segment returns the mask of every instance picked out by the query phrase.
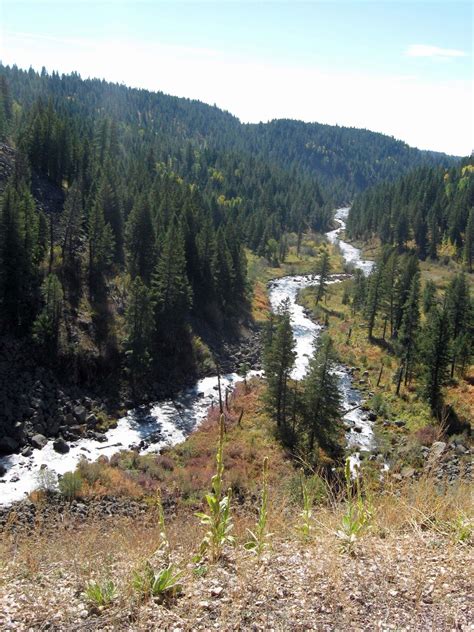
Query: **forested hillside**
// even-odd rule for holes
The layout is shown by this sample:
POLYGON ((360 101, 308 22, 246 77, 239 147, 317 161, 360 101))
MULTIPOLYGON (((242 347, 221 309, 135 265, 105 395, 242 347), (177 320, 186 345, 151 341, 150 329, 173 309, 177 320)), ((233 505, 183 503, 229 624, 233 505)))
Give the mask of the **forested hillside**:
MULTIPOLYGON (((83 80, 76 73, 67 76, 0 67, 0 189, 3 198, 0 219, 0 331, 3 341, 21 341, 28 366, 40 365, 76 384, 125 384, 134 393, 159 382, 176 385, 213 366, 208 347, 219 346, 218 340, 238 330, 249 314, 245 248, 272 261, 286 249, 286 234, 319 231, 329 228, 334 204, 380 178, 392 178, 414 164, 448 163, 448 157, 411 149, 396 140, 366 131, 279 121, 264 125, 243 125, 230 114, 201 103, 96 80, 83 80)), ((8 390, 0 392, 6 415, 7 428, 30 407, 20 399, 21 390, 13 376, 8 390)), ((4 351, 6 371, 18 365, 14 351, 4 351)), ((21 366, 17 375, 18 383, 27 383, 21 366)))
POLYGON ((474 165, 472 157, 465 159, 448 170, 440 168, 420 168, 392 183, 384 183, 368 190, 356 197, 348 219, 347 228, 349 237, 367 239, 374 235, 380 239, 381 243, 395 245, 400 249, 411 246, 416 250, 419 258, 423 260, 427 257, 435 259, 442 253, 465 262, 468 269, 472 270, 474 255, 474 165))
POLYGON ((355 194, 381 181, 392 180, 418 165, 447 165, 455 162, 452 158, 440 153, 424 151, 409 147, 406 143, 385 135, 367 130, 289 120, 276 120, 267 124, 251 125, 246 126, 246 139, 253 151, 261 153, 270 160, 309 173, 316 174, 327 196, 336 204, 349 203, 355 194))

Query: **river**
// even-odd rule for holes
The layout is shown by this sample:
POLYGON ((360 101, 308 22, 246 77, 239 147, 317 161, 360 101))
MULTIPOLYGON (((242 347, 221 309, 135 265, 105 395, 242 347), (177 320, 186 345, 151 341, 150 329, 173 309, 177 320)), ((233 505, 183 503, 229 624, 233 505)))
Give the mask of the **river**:
MULTIPOLYGON (((153 441, 140 451, 145 452, 157 452, 164 446, 179 443, 204 419, 210 406, 217 404, 217 376, 202 379, 174 399, 140 407, 131 411, 118 421, 117 427, 108 431, 104 442, 86 438, 71 443, 69 453, 60 454, 54 450, 51 439, 42 450, 35 449, 30 457, 17 454, 0 457, 0 464, 8 471, 0 480, 0 505, 6 505, 23 498, 38 486, 39 472, 46 467, 56 475, 73 470, 81 458, 95 461, 100 455, 110 456, 119 450, 135 447, 144 440, 153 437, 153 441)), ((297 354, 293 376, 296 380, 304 377, 315 338, 322 329, 306 316, 302 307, 296 302, 299 290, 318 282, 315 275, 296 275, 278 279, 269 283, 269 296, 273 310, 285 299, 289 300, 293 332, 295 337, 297 354)), ((344 408, 349 411, 344 417, 347 443, 355 452, 354 463, 358 461, 357 450, 370 450, 373 440, 372 424, 357 406, 360 402, 360 393, 352 387, 352 379, 348 370, 341 366, 336 370, 339 376, 344 408)), ((360 250, 339 239, 340 232, 344 230, 349 208, 336 210, 335 219, 340 226, 326 234, 329 241, 337 243, 346 261, 368 273, 374 263, 360 259, 360 250)), ((221 377, 222 388, 231 388, 242 379, 235 373, 221 377)), ((332 282, 339 282, 335 277, 332 282)))

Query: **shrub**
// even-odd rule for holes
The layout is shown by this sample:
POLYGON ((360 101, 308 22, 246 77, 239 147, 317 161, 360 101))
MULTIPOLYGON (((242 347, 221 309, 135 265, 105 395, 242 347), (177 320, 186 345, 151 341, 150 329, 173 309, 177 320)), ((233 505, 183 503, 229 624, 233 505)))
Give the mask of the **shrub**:
POLYGON ((434 426, 430 424, 423 427, 419 429, 415 432, 415 436, 417 440, 420 445, 428 447, 432 445, 436 441, 440 440, 442 433, 439 427, 434 426))
POLYGON ((71 500, 75 498, 80 494, 83 484, 83 480, 81 475, 79 471, 73 472, 66 472, 59 480, 59 489, 62 495, 71 500))
POLYGON ((46 467, 40 469, 36 475, 37 485, 37 490, 45 494, 49 494, 56 490, 57 482, 57 477, 56 473, 46 467))

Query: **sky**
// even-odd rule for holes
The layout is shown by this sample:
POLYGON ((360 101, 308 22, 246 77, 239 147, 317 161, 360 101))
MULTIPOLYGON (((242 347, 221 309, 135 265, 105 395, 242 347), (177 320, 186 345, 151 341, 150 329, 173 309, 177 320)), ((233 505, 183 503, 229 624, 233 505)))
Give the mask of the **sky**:
POLYGON ((442 1, 426 2, 402 0, 387 3, 382 0, 314 2, 280 1, 203 1, 113 0, 99 2, 91 0, 0 0, 0 61, 21 67, 81 73, 82 77, 96 77, 215 104, 239 117, 245 123, 287 118, 365 128, 391 135, 413 146, 460 155, 470 154, 473 148, 473 10, 471 2, 442 1))

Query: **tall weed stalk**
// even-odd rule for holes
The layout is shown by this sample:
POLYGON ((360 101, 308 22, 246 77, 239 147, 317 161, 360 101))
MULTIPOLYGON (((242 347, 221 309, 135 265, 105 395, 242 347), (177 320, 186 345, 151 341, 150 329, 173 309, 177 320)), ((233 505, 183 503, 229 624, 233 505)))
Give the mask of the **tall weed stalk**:
POLYGON ((224 434, 224 414, 220 415, 220 428, 218 446, 216 456, 216 473, 211 480, 211 490, 205 497, 208 509, 207 513, 203 512, 196 513, 196 517, 200 518, 201 524, 207 528, 203 539, 200 546, 200 555, 209 557, 210 561, 214 562, 220 559, 225 544, 234 545, 235 539, 231 534, 233 527, 230 513, 231 503, 231 489, 229 488, 225 496, 222 492, 224 468, 223 456, 224 434))
POLYGON ((262 474, 262 499, 257 522, 253 531, 249 529, 247 530, 250 536, 248 541, 244 544, 244 548, 254 552, 255 552, 259 558, 269 544, 268 540, 273 535, 267 532, 268 510, 268 457, 265 457, 263 461, 262 474))

